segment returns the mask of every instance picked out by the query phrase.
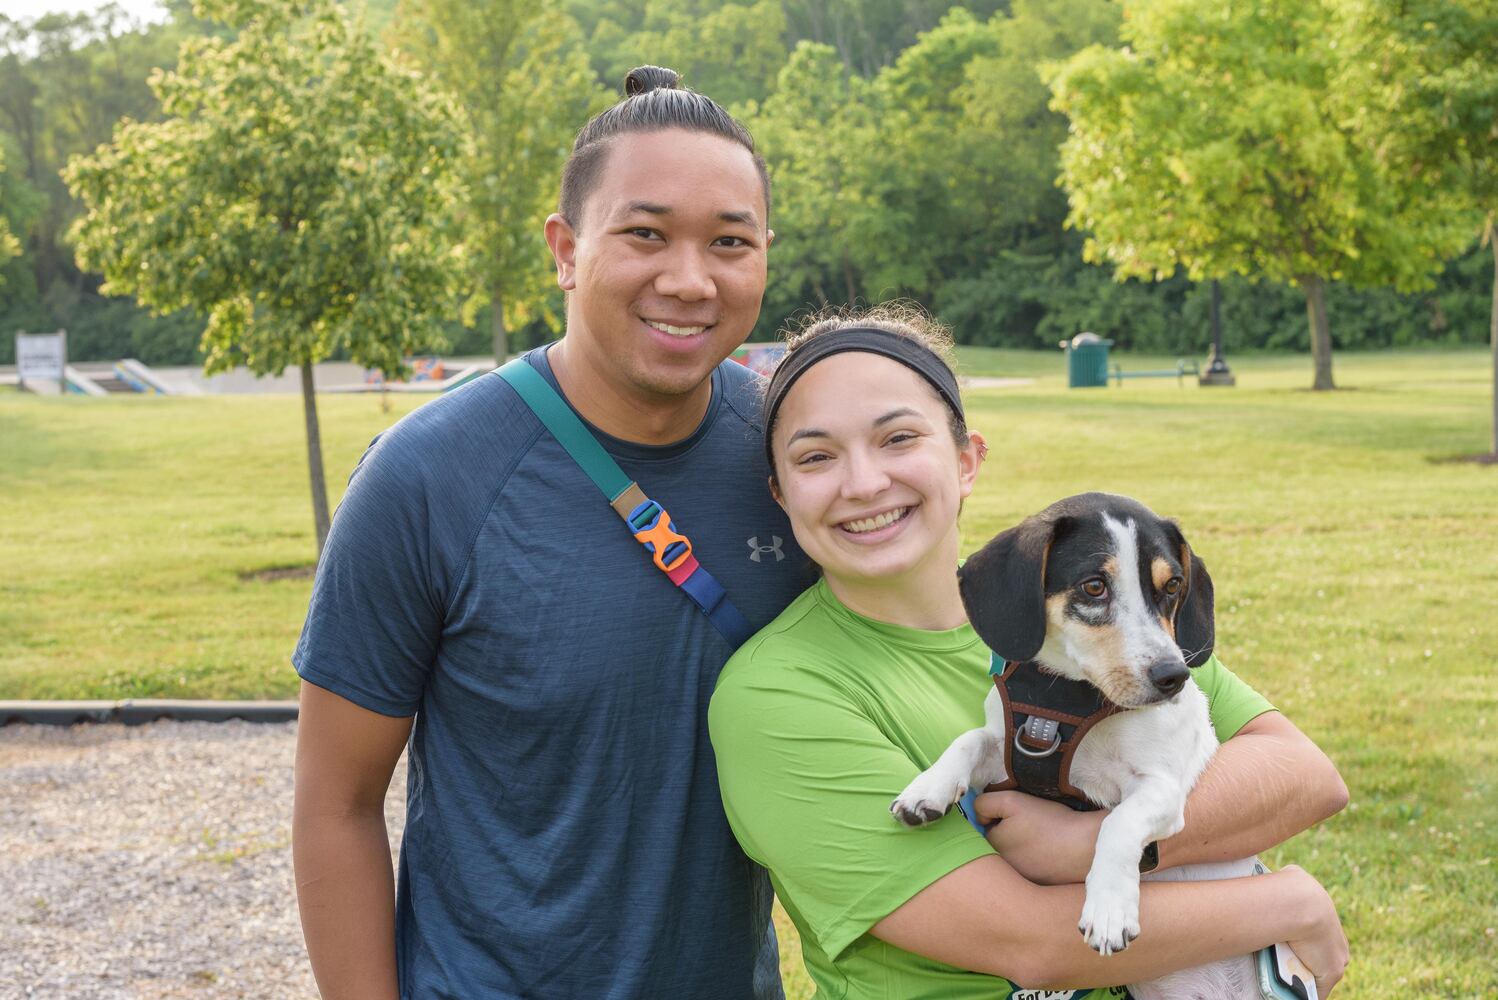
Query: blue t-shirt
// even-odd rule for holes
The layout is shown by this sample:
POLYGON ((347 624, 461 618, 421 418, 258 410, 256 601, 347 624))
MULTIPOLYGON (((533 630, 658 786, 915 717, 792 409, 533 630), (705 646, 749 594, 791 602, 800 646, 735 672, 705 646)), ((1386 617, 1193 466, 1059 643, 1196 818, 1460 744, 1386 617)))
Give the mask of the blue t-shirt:
MULTIPOLYGON (((705 716, 719 671, 733 650, 696 606, 658 570, 588 478, 500 377, 492 373, 419 408, 375 440, 358 465, 332 525, 294 662, 302 678, 377 713, 416 717, 409 748, 408 810, 397 885, 396 942, 401 994, 406 1000, 588 997, 757 1000, 782 996, 775 960, 768 880, 737 847, 722 810, 705 716)), ((756 376, 727 361, 712 374, 712 402, 698 430, 681 442, 656 448, 597 435, 624 470, 664 507, 755 630, 769 622, 809 583, 809 565, 767 489, 756 376)), ((555 386, 542 349, 527 358, 555 386)))

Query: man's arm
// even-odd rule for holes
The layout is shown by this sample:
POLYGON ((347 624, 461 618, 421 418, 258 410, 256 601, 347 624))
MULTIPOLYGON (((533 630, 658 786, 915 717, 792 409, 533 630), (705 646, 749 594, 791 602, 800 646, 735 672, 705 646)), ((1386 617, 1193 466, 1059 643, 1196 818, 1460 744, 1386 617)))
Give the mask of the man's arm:
POLYGON ((873 936, 899 947, 960 968, 1001 976, 1025 987, 1058 989, 1108 985, 1152 979, 1169 972, 1251 952, 1275 942, 1286 940, 1314 974, 1323 998, 1344 974, 1348 946, 1331 900, 1315 880, 1293 865, 1272 875, 1216 882, 1148 883, 1141 887, 1140 934, 1124 951, 1104 958, 1086 946, 1076 928, 1085 890, 1079 885, 1044 887, 1026 881, 1000 858, 989 856, 966 864, 921 891, 870 929, 873 936))
MULTIPOLYGON (((1348 791, 1334 765, 1323 752, 1281 713, 1272 710, 1255 717, 1219 748, 1187 799, 1183 831, 1160 843, 1160 868, 1193 863, 1241 859, 1271 848, 1343 809, 1348 801, 1348 791)), ((978 796, 977 809, 981 821, 1003 820, 987 834, 992 845, 1026 878, 1045 884, 1083 882, 1091 865, 1098 829, 1107 811, 1077 813, 1059 804, 1010 790, 978 796)))
POLYGON ((398 1000, 394 927, 394 882, 383 808, 386 791, 414 721, 374 713, 315 685, 302 682, 294 783, 293 854, 299 909, 314 976, 324 1000, 398 1000))

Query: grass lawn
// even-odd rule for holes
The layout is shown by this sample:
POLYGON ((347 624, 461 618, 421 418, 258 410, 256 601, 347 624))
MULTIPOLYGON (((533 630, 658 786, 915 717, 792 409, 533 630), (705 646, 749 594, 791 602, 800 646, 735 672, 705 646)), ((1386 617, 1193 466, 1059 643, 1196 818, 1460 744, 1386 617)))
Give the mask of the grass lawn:
MULTIPOLYGON (((993 452, 963 521, 968 549, 1060 496, 1090 488, 1129 493, 1179 520, 1217 583, 1219 652, 1225 662, 1268 696, 1333 756, 1353 793, 1348 811, 1269 855, 1272 864, 1301 863, 1331 888, 1348 928, 1354 955, 1341 1000, 1498 997, 1498 677, 1498 469, 1443 460, 1486 449, 1491 363, 1484 351, 1340 355, 1336 378, 1351 391, 1312 394, 1306 356, 1233 358, 1236 389, 1179 388, 1173 379, 1131 381, 1122 388, 1066 390, 1060 353, 963 349, 964 373, 1037 378, 1033 386, 969 391, 971 424, 986 434, 993 452)), ((296 689, 288 658, 306 607, 308 580, 245 578, 256 571, 310 563, 313 553, 299 400, 295 397, 47 399, 0 394, 0 698, 285 697, 296 689)), ((335 497, 369 438, 422 400, 402 395, 388 415, 371 395, 321 398, 325 452, 335 497)), ((789 924, 782 924, 792 999, 810 997, 789 924)), ((1126 369, 1156 368, 1167 359, 1113 355, 1126 369)))

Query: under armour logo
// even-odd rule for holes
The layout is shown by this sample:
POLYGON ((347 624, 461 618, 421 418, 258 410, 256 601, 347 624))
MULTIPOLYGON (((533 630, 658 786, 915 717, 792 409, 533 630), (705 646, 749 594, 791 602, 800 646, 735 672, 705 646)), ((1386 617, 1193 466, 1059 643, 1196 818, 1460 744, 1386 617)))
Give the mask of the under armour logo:
POLYGON ((772 535, 772 545, 760 545, 758 535, 750 538, 746 541, 752 551, 750 557, 755 562, 760 562, 762 555, 773 552, 776 562, 783 560, 785 556, 781 548, 782 544, 782 537, 772 535))

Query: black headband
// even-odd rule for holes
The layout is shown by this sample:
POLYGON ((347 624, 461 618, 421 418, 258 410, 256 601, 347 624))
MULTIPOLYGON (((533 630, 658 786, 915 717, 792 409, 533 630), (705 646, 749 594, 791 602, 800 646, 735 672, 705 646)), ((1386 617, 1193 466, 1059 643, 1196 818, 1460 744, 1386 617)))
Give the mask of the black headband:
POLYGON ((956 416, 966 421, 955 375, 936 353, 917 339, 877 327, 853 326, 839 329, 816 337, 789 353, 772 374, 766 392, 764 411, 765 444, 767 459, 773 472, 774 467, 771 437, 780 405, 794 383, 814 365, 832 355, 848 352, 863 352, 883 356, 906 366, 924 378, 937 392, 956 416))

